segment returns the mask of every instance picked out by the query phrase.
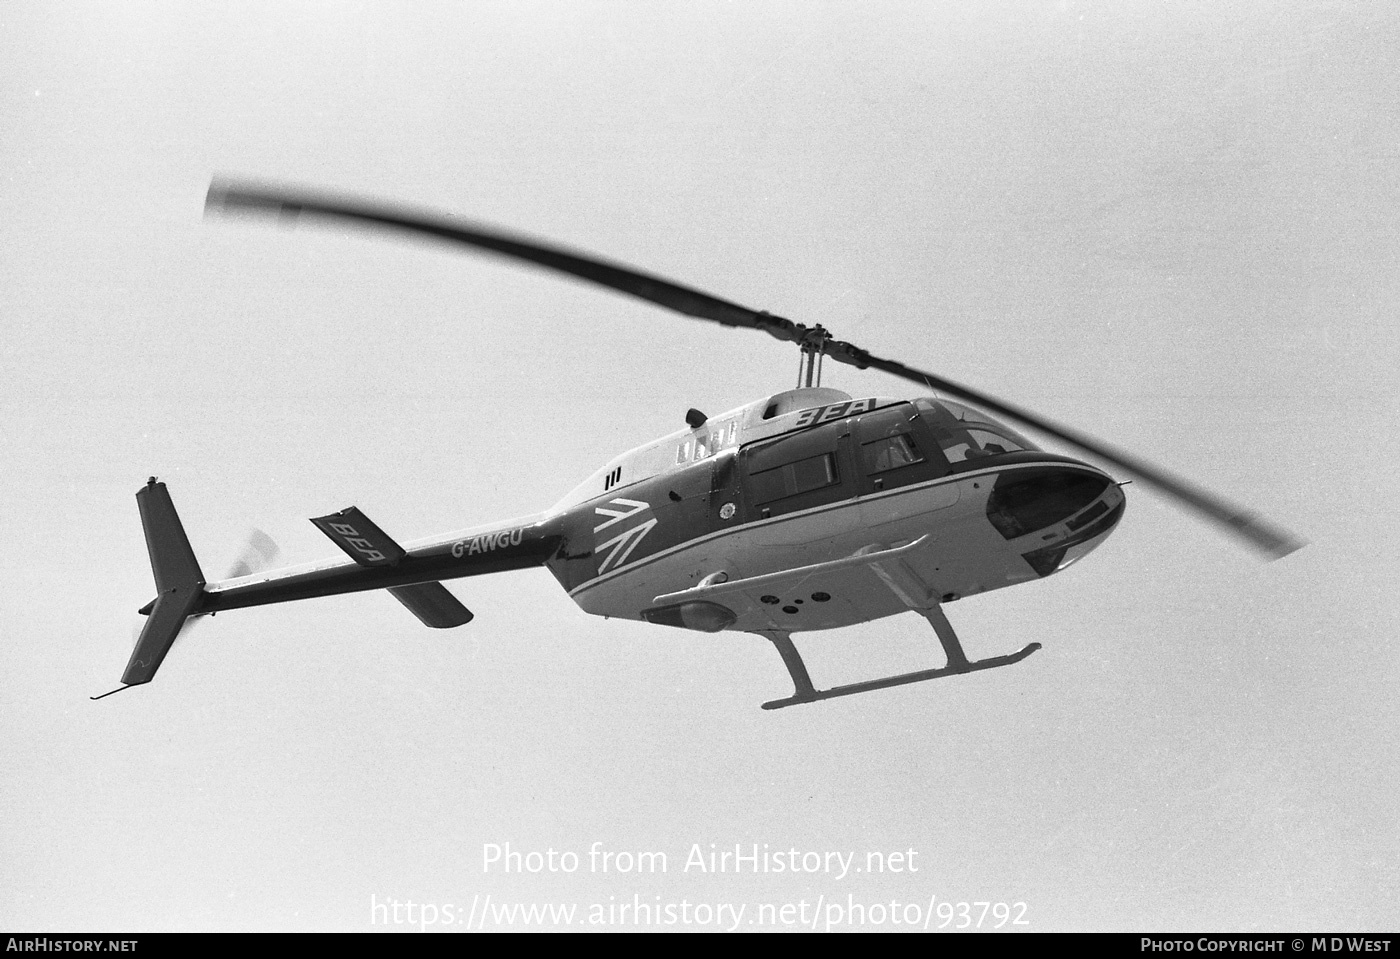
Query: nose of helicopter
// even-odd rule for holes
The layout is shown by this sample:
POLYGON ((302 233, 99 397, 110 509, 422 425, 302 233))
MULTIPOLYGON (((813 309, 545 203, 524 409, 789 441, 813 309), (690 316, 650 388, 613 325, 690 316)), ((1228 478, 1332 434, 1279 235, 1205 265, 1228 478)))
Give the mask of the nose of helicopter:
POLYGON ((1108 475, 1088 465, 1067 464, 1006 471, 999 476, 987 500, 986 517, 1007 542, 1042 578, 1072 564, 1102 543, 1124 515, 1125 496, 1108 475))

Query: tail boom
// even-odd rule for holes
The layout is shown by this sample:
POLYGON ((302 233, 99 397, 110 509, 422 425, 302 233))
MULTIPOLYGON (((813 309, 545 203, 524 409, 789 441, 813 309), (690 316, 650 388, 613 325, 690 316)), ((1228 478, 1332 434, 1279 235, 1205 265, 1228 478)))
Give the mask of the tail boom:
POLYGON ((386 589, 429 627, 448 628, 469 622, 473 615, 442 586, 439 581, 540 566, 559 549, 564 537, 560 518, 537 516, 405 549, 397 545, 354 508, 314 520, 352 559, 207 584, 165 485, 152 477, 137 495, 158 597, 139 611, 149 616, 121 680, 126 687, 151 681, 189 617, 235 609, 360 591, 386 589))
POLYGON ((473 553, 462 544, 485 537, 459 537, 406 550, 392 565, 363 565, 358 562, 339 562, 300 569, 269 573, 255 580, 213 584, 206 589, 199 612, 213 612, 369 590, 390 589, 459 578, 531 568, 542 564, 558 550, 563 538, 561 522, 555 518, 532 521, 496 537, 497 548, 473 553))

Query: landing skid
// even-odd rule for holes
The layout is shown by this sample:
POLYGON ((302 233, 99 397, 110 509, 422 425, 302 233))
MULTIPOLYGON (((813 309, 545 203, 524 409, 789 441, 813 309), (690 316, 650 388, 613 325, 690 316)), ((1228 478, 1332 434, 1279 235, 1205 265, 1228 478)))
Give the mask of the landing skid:
POLYGON ((954 630, 939 606, 917 609, 933 626, 943 648, 947 661, 945 667, 908 673, 820 690, 815 688, 788 631, 772 630, 760 631, 778 650, 791 676, 796 691, 791 697, 762 703, 762 708, 768 710, 856 694, 886 688, 1010 665, 1020 661, 1042 647, 1034 641, 1013 654, 969 662, 954 630))

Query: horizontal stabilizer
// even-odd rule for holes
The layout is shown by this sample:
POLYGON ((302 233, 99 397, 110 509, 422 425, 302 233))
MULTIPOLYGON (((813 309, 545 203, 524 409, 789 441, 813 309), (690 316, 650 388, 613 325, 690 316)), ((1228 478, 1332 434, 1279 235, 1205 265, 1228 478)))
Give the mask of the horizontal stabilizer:
MULTIPOLYGON (((408 554, 400 545, 354 506, 336 513, 310 520, 361 566, 378 567, 396 566, 408 554)), ((438 581, 391 588, 387 590, 426 625, 433 628, 451 628, 469 623, 474 615, 438 581)))
POLYGON ((450 628, 466 624, 473 619, 473 614, 439 582, 433 582, 401 587, 394 587, 387 590, 426 625, 433 628, 450 628))
POLYGON ((354 506, 336 513, 310 520, 358 564, 371 567, 396 565, 406 554, 405 550, 354 506))

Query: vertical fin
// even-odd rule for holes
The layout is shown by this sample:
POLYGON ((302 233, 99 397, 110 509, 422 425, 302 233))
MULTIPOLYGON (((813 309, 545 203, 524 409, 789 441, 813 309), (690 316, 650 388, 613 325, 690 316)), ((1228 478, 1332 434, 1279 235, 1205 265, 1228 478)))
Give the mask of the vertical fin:
POLYGON ((165 485, 152 476, 147 485, 136 494, 151 563, 158 593, 164 594, 173 587, 185 586, 196 583, 202 587, 206 582, 165 485))
POLYGON ((136 494, 158 595, 122 678, 124 685, 135 685, 149 682, 157 671, 188 617, 196 610, 206 582, 165 485, 152 476, 147 485, 136 494))

